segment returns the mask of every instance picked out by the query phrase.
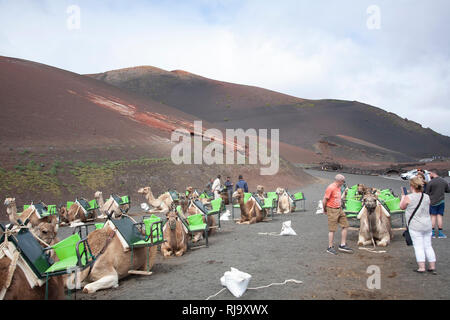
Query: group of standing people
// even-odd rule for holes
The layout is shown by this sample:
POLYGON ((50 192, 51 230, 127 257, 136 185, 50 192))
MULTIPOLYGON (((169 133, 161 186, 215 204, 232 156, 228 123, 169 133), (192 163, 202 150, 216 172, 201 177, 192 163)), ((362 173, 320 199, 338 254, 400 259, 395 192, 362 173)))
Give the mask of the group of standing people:
MULTIPOLYGON (((414 248, 418 269, 414 269, 415 272, 422 273, 429 272, 436 275, 436 256, 432 246, 432 238, 436 238, 435 228, 437 223, 438 229, 437 238, 447 238, 442 230, 443 226, 443 217, 445 209, 445 193, 450 193, 450 185, 446 180, 438 176, 436 172, 431 172, 427 174, 422 170, 418 170, 418 175, 409 180, 410 188, 409 193, 402 190, 402 194, 400 204, 400 208, 405 211, 405 217, 407 222, 407 226, 414 248), (426 267, 426 262, 428 262, 428 270, 426 267)), ((334 238, 334 234, 337 230, 337 226, 341 225, 341 243, 337 250, 352 254, 353 250, 347 246, 346 241, 347 233, 349 225, 343 209, 341 197, 342 193, 342 188, 345 183, 345 177, 339 173, 335 178, 335 181, 327 187, 323 200, 324 213, 328 215, 328 225, 329 231, 327 252, 333 254, 338 254, 333 245, 334 238)))
MULTIPOLYGON (((211 179, 209 183, 207 184, 206 189, 208 191, 214 194, 214 199, 216 199, 220 197, 220 193, 222 189, 221 179, 221 175, 219 174, 215 179, 211 179)), ((227 176, 224 185, 226 191, 228 195, 228 199, 231 201, 233 190, 233 184, 231 181, 229 176, 227 176)), ((243 192, 248 192, 248 185, 246 181, 244 180, 242 175, 239 175, 238 180, 240 180, 236 183, 235 190, 241 188, 245 191, 243 192)))

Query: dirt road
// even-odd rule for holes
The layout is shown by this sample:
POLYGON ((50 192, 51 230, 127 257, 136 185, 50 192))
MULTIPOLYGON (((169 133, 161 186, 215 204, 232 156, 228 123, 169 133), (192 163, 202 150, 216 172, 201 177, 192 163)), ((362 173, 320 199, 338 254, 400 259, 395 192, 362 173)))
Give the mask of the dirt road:
MULTIPOLYGON (((230 221, 222 222, 222 229, 209 239, 210 247, 192 250, 180 258, 162 258, 159 253, 151 277, 133 276, 121 281, 118 288, 102 291, 90 295, 77 292, 77 299, 205 299, 221 290, 220 277, 233 266, 252 275, 249 287, 256 287, 291 279, 301 280, 302 284, 289 283, 282 286, 275 286, 258 290, 248 290, 241 299, 277 300, 282 299, 448 299, 450 295, 450 271, 447 267, 450 261, 449 239, 433 239, 433 244, 438 260, 437 265, 438 275, 418 274, 412 271, 416 266, 413 248, 406 246, 400 231, 395 233, 395 238, 385 253, 378 254, 360 250, 356 246, 358 231, 349 231, 348 244, 355 250, 354 254, 339 253, 336 257, 327 253, 327 216, 315 214, 317 201, 322 198, 324 190, 336 173, 313 171, 308 172, 320 178, 322 182, 303 188, 307 198, 306 206, 307 211, 284 215, 276 215, 274 221, 249 225, 237 225, 230 221), (369 266, 379 266, 381 273, 381 289, 368 289, 366 284, 369 276, 367 270, 369 266), (258 233, 280 232, 282 222, 290 219, 297 236, 278 236, 262 235, 258 233)), ((398 194, 401 186, 406 186, 407 182, 394 178, 367 176, 346 175, 348 186, 358 183, 381 188, 391 188, 398 194)), ((444 229, 450 225, 449 217, 450 195, 446 195, 447 207, 444 219, 444 229)), ((226 290, 213 299, 236 299, 226 290)), ((398 216, 393 222, 395 226, 401 226, 398 216)), ((340 238, 340 231, 334 241, 337 245, 340 238)))

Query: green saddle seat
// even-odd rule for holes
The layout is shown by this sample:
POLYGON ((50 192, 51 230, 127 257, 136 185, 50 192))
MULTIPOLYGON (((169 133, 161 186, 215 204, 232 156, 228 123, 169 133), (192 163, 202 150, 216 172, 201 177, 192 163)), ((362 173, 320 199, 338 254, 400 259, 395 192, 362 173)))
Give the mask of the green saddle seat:
POLYGON ((357 213, 355 214, 359 213, 362 208, 362 204, 361 201, 354 199, 347 199, 345 203, 345 210, 346 214, 357 213))

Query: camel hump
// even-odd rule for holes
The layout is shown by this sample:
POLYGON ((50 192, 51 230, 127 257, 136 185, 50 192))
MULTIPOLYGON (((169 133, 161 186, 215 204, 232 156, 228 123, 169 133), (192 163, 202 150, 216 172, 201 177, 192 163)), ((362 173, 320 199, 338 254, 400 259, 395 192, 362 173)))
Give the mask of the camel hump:
POLYGON ((110 236, 110 232, 115 232, 108 228, 101 228, 89 233, 88 238, 88 242, 94 256, 98 255, 103 248, 107 240, 110 236))

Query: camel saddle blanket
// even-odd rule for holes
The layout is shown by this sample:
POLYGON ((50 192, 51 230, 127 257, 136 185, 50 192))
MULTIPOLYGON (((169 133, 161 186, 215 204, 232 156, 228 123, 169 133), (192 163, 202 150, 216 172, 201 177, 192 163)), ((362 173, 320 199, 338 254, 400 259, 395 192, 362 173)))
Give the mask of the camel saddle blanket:
POLYGON ((130 247, 125 239, 115 225, 109 220, 105 223, 104 227, 105 227, 109 226, 115 233, 116 235, 119 239, 122 245, 124 252, 126 252, 130 251, 130 247))
POLYGON ((174 202, 179 201, 178 193, 176 191, 170 190, 168 192, 170 196, 172 201, 174 202))
MULTIPOLYGON (((45 284, 45 280, 39 279, 30 267, 20 253, 17 260, 17 264, 16 268, 20 268, 24 274, 30 286, 30 288, 34 288, 36 286, 40 287, 45 284)), ((8 258, 13 262, 15 252, 19 251, 13 243, 9 241, 4 241, 0 246, 0 259, 6 256, 8 258)), ((4 287, 0 295, 3 300, 4 295, 6 291, 4 287)))

